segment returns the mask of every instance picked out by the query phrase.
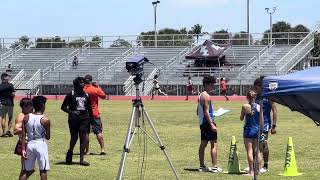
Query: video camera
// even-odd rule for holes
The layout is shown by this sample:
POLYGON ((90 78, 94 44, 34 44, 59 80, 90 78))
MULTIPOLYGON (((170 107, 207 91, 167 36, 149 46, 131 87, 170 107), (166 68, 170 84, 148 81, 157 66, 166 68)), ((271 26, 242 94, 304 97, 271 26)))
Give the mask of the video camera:
POLYGON ((142 75, 143 71, 143 67, 144 63, 149 62, 149 61, 146 57, 142 56, 135 56, 133 57, 128 60, 127 59, 126 66, 127 72, 131 74, 132 75, 142 75))

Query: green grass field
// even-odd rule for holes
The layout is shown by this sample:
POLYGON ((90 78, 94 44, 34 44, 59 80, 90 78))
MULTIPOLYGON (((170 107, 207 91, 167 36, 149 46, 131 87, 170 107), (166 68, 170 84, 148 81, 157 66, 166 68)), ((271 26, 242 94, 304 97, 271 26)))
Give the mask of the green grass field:
MULTIPOLYGON (((107 156, 91 155, 85 157, 92 165, 88 167, 82 167, 77 164, 67 165, 63 164, 69 141, 69 134, 66 116, 60 109, 61 101, 48 101, 45 114, 52 120, 52 137, 48 143, 51 169, 49 173, 49 179, 116 179, 129 119, 131 108, 131 101, 100 101, 100 109, 102 114, 107 152, 107 156)), ((199 165, 198 158, 198 151, 200 132, 195 111, 197 102, 180 102, 146 101, 145 105, 172 160, 181 179, 252 179, 245 176, 224 174, 202 173, 193 170, 197 169, 199 165)), ((287 108, 278 106, 279 116, 277 135, 270 135, 270 172, 258 177, 261 179, 292 179, 287 177, 278 176, 283 170, 286 150, 287 138, 292 137, 299 171, 305 174, 293 179, 320 179, 320 165, 319 148, 320 140, 317 136, 320 129, 309 119, 298 113, 292 112, 287 108)), ((218 162, 225 171, 227 166, 231 137, 236 136, 241 168, 245 168, 247 164, 242 135, 242 123, 239 118, 241 102, 214 102, 214 108, 222 107, 233 111, 217 120, 218 130, 218 162)), ((147 149, 145 179, 174 179, 174 175, 169 166, 162 151, 151 140, 147 139, 147 149)), ((12 153, 18 138, 0 138, 0 158, 1 180, 17 179, 20 171, 20 158, 12 153)), ((139 162, 141 163, 144 149, 143 140, 143 135, 136 135, 129 154, 125 168, 124 179, 139 179, 139 162)), ((94 136, 91 134, 91 152, 99 153, 99 146, 94 136)), ((206 164, 210 167, 209 145, 206 152, 206 164)), ((38 171, 29 179, 39 179, 38 171)), ((79 145, 77 144, 74 153, 79 153, 79 145)), ((74 155, 74 161, 78 163, 79 157, 74 155)), ((20 109, 16 106, 16 112, 20 109)))

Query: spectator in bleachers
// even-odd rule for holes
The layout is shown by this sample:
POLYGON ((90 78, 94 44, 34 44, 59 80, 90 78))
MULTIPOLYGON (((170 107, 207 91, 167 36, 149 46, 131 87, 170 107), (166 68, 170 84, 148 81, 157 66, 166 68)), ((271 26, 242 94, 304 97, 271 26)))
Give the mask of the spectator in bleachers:
POLYGON ((77 56, 74 56, 73 62, 72 63, 72 67, 76 68, 78 66, 79 62, 77 56))
POLYGON ((6 72, 12 72, 12 64, 10 63, 8 63, 8 68, 7 66, 6 72))

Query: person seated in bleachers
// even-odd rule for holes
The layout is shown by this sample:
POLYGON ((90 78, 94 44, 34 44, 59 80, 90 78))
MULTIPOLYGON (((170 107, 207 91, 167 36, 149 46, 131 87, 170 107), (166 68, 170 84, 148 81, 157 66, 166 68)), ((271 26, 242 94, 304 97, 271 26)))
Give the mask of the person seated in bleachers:
POLYGON ((79 62, 77 56, 74 56, 73 62, 72 63, 72 67, 75 68, 78 66, 79 62))
POLYGON ((8 68, 7 66, 6 72, 12 72, 12 64, 10 63, 8 63, 8 68))

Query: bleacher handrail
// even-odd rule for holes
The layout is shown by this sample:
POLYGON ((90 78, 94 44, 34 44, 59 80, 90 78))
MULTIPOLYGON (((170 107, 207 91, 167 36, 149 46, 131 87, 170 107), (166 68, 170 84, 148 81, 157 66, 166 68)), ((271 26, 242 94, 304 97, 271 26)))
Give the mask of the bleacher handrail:
POLYGON ((159 71, 159 69, 158 68, 154 68, 153 70, 147 78, 145 82, 144 83, 144 87, 143 92, 142 90, 143 95, 147 95, 149 94, 153 87, 153 81, 154 77, 159 71))
POLYGON ((1 65, 3 61, 9 57, 13 55, 13 49, 10 50, 2 54, 0 59, 0 63, 1 65))
POLYGON ((20 51, 24 49, 24 45, 22 44, 18 45, 18 46, 14 48, 14 53, 15 55, 20 51))
POLYGON ((20 50, 24 49, 24 46, 21 44, 12 49, 8 51, 1 55, 0 60, 0 64, 2 64, 2 62, 10 57, 14 57, 20 50))
MULTIPOLYGON (((309 37, 314 35, 315 31, 310 32, 303 40, 302 40, 297 44, 283 57, 276 63, 275 64, 276 69, 277 67, 277 71, 282 69, 283 67, 282 65, 279 69, 280 62, 281 63, 284 61, 289 61, 294 57, 291 57, 291 58, 290 57, 289 54, 290 56, 293 52, 297 51, 297 50, 302 43, 306 43, 304 42, 309 40, 309 37), (289 57, 290 59, 289 60, 285 60, 288 59, 289 57)), ((313 39, 312 37, 311 40, 313 39)), ((309 42, 305 42, 307 43, 309 42)))
POLYGON ((43 76, 44 77, 49 73, 52 71, 52 67, 50 66, 42 70, 43 76))
POLYGON ((57 69, 62 65, 66 63, 66 58, 64 57, 54 63, 53 68, 54 71, 56 71, 56 69, 57 69))
POLYGON ((26 76, 25 73, 24 69, 21 69, 17 75, 11 80, 11 82, 15 88, 18 88, 22 81, 25 77, 26 76))
POLYGON ((257 53, 259 54, 253 57, 247 62, 245 66, 241 71, 241 72, 245 70, 247 68, 252 66, 250 65, 252 65, 257 61, 259 61, 261 56, 262 56, 267 52, 275 45, 275 41, 274 40, 272 41, 266 46, 257 53))
POLYGON ((81 55, 83 55, 88 54, 88 53, 90 50, 90 43, 88 42, 84 44, 81 48, 81 55))
MULTIPOLYGON (((286 66, 287 68, 287 65, 291 63, 303 50, 311 44, 313 47, 314 39, 312 38, 311 37, 310 41, 305 42, 308 43, 297 51, 298 50, 296 49, 295 49, 296 51, 293 51, 290 53, 294 54, 287 62, 280 67, 277 73, 281 73, 286 66)), ((290 67, 283 73, 287 73, 292 67, 290 67)), ((305 53, 302 57, 303 57, 307 54, 305 53)))
POLYGON ((130 75, 132 76, 128 76, 130 77, 124 82, 123 92, 124 91, 126 95, 128 95, 132 92, 133 88, 132 90, 134 83, 133 85, 133 80, 134 76, 130 75))
POLYGON ((116 67, 117 65, 118 64, 124 60, 128 57, 130 56, 142 48, 141 43, 138 43, 137 46, 134 46, 127 50, 118 57, 113 60, 110 62, 109 63, 108 71, 111 71, 112 67, 116 67))
POLYGON ((178 61, 178 63, 181 62, 182 57, 184 57, 187 53, 191 52, 194 48, 195 46, 196 48, 196 43, 193 43, 189 46, 191 47, 187 47, 183 49, 183 50, 178 53, 178 55, 173 57, 165 63, 165 69, 169 68, 178 61))
POLYGON ((102 67, 97 70, 98 72, 98 80, 100 80, 103 73, 106 73, 107 69, 107 68, 108 67, 104 66, 102 67))
POLYGON ((41 82, 41 69, 38 69, 33 75, 26 83, 24 88, 29 89, 35 89, 41 82))

